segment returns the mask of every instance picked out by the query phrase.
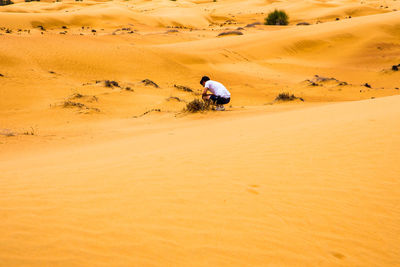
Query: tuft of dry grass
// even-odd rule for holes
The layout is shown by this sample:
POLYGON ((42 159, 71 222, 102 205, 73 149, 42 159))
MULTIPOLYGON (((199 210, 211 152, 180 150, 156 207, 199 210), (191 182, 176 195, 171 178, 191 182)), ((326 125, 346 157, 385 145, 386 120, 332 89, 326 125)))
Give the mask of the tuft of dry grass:
POLYGON ((174 87, 180 90, 187 92, 192 92, 194 91, 190 88, 185 86, 179 85, 174 84, 174 87))
POLYGON ((153 112, 161 112, 161 109, 152 109, 150 110, 149 110, 140 115, 134 116, 132 117, 134 118, 138 118, 146 115, 153 112))
POLYGON ((23 135, 35 135, 35 130, 32 126, 31 129, 24 132, 23 131, 23 135))
POLYGON ((171 96, 172 97, 168 97, 166 100, 168 101, 175 100, 179 102, 183 102, 183 100, 178 97, 175 97, 171 96))
POLYGON ((0 135, 3 135, 7 137, 13 137, 17 135, 18 134, 8 129, 0 129, 0 135))
POLYGON ((297 97, 293 94, 290 95, 288 92, 282 92, 284 93, 280 93, 275 99, 275 101, 292 101, 298 99, 302 101, 304 101, 304 99, 299 97, 297 97))
POLYGON ((228 32, 223 32, 217 35, 218 36, 234 35, 243 35, 243 33, 239 31, 226 31, 228 32))
POLYGON ((159 88, 159 86, 154 82, 149 79, 145 79, 141 81, 143 82, 141 83, 143 83, 147 86, 154 86, 155 88, 159 88))
POLYGON ((104 81, 105 83, 105 87, 120 87, 118 83, 118 82, 110 80, 106 80, 104 81))
POLYGON ((86 107, 85 105, 81 103, 68 100, 66 101, 64 101, 63 106, 65 108, 75 107, 82 108, 86 107))
POLYGON ((187 104, 185 110, 185 111, 193 113, 200 112, 202 112, 212 110, 212 106, 210 101, 206 101, 198 99, 194 99, 194 100, 188 103, 187 104))

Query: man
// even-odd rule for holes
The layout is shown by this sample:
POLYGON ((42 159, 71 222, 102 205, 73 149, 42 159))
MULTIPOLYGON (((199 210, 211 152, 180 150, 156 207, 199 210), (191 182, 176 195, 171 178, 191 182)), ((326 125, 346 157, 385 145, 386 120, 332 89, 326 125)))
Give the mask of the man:
POLYGON ((200 82, 200 83, 204 88, 204 90, 202 96, 203 100, 211 100, 216 106, 216 110, 221 111, 225 110, 224 105, 229 103, 231 94, 230 93, 225 87, 225 86, 218 82, 210 80, 210 78, 206 76, 203 76, 200 82), (211 94, 207 94, 207 90, 211 92, 211 94))

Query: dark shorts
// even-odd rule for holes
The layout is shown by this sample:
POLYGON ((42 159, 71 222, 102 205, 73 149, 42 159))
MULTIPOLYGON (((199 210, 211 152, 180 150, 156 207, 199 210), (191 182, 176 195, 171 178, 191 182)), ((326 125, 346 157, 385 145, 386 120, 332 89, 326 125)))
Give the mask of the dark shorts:
POLYGON ((211 95, 210 98, 214 103, 214 104, 221 105, 228 104, 230 102, 230 98, 226 98, 214 95, 211 95))

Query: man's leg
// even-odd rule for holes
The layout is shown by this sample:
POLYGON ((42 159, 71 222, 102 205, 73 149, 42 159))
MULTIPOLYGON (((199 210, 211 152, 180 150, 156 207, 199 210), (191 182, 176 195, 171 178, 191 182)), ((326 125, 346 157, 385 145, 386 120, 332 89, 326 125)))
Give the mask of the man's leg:
POLYGON ((209 100, 211 95, 207 94, 206 95, 202 95, 202 99, 206 101, 207 100, 209 100))
POLYGON ((216 102, 217 106, 217 109, 215 110, 223 111, 225 110, 224 105, 224 104, 228 104, 230 102, 230 98, 228 98, 218 97, 216 102))

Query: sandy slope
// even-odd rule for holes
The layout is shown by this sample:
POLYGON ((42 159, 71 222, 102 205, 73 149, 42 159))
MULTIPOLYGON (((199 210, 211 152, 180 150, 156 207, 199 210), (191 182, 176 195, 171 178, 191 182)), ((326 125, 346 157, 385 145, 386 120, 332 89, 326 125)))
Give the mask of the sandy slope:
POLYGON ((338 265, 393 266, 399 264, 399 164, 399 140, 400 128, 398 124, 400 97, 390 97, 379 99, 331 105, 277 113, 246 116, 228 121, 222 119, 202 119, 189 125, 178 120, 169 124, 170 128, 151 131, 120 139, 65 149, 33 152, 17 160, 11 159, 1 161, 1 222, 0 263, 5 266, 17 264, 36 265, 171 265, 209 266, 234 265, 338 265))
POLYGON ((400 71, 392 71, 391 67, 400 63, 400 1, 313 0, 301 1, 284 0, 280 1, 238 0, 199 1, 170 0, 27 2, 16 0, 14 5, 0 7, 0 266, 28 265, 51 266, 55 265, 222 266, 298 265, 389 266, 399 265, 400 212, 399 207, 399 115, 400 71), (186 103, 198 97, 201 90, 199 79, 204 73, 225 84, 234 95, 227 111, 192 114, 181 113, 186 103), (250 25, 263 21, 267 13, 276 8, 285 9, 292 18, 288 26, 250 25), (288 92, 306 100, 284 103, 273 101, 280 92, 288 92), (244 35, 217 37, 220 33, 238 29, 244 35), (158 84, 158 88, 143 84, 145 78, 158 84), (106 80, 117 82, 119 86, 106 86, 106 80), (297 26, 297 22, 310 22, 310 26, 297 26), (179 86, 189 87, 193 92, 182 91, 179 86))

